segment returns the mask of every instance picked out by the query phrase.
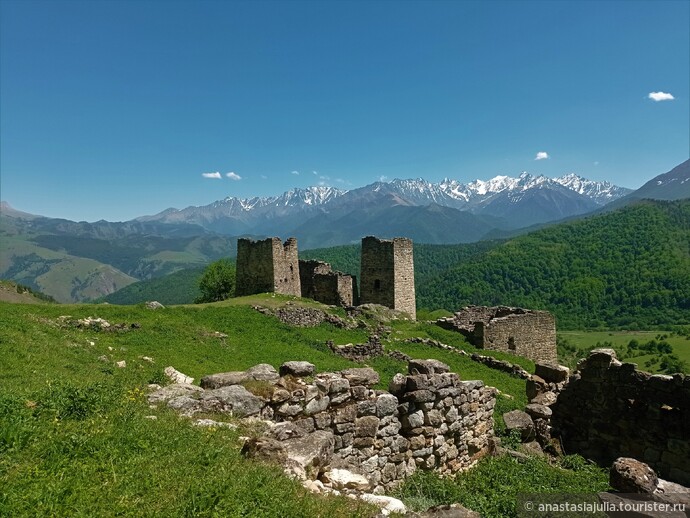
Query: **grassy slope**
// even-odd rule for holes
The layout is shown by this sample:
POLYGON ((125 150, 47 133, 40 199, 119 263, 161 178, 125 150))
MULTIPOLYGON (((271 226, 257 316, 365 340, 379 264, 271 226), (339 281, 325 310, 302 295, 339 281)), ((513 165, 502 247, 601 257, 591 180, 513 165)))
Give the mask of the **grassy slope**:
MULTIPOLYGON (((668 335, 665 339, 673 348, 673 352, 680 360, 685 361, 690 365, 690 339, 683 336, 674 335, 667 331, 559 331, 558 335, 577 347, 584 349, 592 346, 598 343, 611 342, 615 349, 625 349, 630 341, 634 339, 642 344, 655 339, 659 335, 668 335)), ((640 369, 652 372, 658 371, 658 365, 650 368, 644 366, 645 362, 656 356, 650 355, 644 355, 625 359, 623 361, 637 363, 640 369)))
MULTIPOLYGON (((374 515, 372 508, 346 499, 316 497, 306 493, 298 484, 283 477, 277 468, 246 461, 239 455, 240 435, 251 431, 203 430, 196 428, 166 409, 149 409, 143 397, 146 383, 163 381, 162 368, 170 365, 196 378, 215 372, 243 369, 264 361, 277 367, 286 360, 309 360, 321 371, 336 370, 357 365, 333 354, 323 345, 328 338, 340 343, 366 341, 366 331, 338 329, 326 324, 315 328, 293 328, 252 310, 247 304, 280 305, 286 297, 260 295, 208 305, 171 307, 156 311, 140 306, 90 305, 30 305, 0 303, 0 380, 0 504, 0 516, 121 514, 128 515, 331 516, 374 515), (138 323, 141 328, 119 333, 79 329, 58 324, 61 315, 102 317, 112 323, 138 323), (115 368, 114 361, 126 360, 126 369, 115 368), (211 336, 215 331, 227 334, 227 339, 211 336), (143 360, 143 356, 154 358, 154 363, 143 360)), ((450 364, 465 379, 480 378, 514 398, 499 401, 501 412, 524 405, 525 382, 487 368, 458 355, 400 341, 409 336, 429 337, 472 351, 460 336, 425 324, 393 323, 392 341, 385 345, 419 358, 436 357, 450 364)), ((368 362, 382 374, 382 386, 405 365, 386 357, 368 362)), ((500 487, 488 486, 487 491, 500 491, 500 487)))

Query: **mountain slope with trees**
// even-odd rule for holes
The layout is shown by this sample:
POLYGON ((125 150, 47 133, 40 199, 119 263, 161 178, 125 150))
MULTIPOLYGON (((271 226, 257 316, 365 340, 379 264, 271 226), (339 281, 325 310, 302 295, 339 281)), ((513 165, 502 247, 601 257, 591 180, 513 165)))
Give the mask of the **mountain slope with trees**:
POLYGON ((471 258, 417 285, 419 306, 425 308, 442 307, 451 310, 468 304, 511 305, 547 309, 557 314, 559 328, 614 327, 641 328, 690 322, 690 200, 676 201, 642 201, 618 211, 548 228, 510 240, 477 257, 471 258))

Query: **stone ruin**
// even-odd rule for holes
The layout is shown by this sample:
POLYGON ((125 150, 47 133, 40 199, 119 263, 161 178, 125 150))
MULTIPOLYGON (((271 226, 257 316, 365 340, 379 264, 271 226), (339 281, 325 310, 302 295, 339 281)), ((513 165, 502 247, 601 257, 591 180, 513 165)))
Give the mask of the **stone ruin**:
POLYGON ((325 304, 347 307, 357 305, 359 301, 356 278, 357 277, 337 271, 333 271, 329 263, 316 260, 299 260, 299 268, 301 287, 301 296, 312 299, 325 304))
POLYGON ((455 313, 453 317, 440 319, 436 322, 441 327, 461 332, 472 345, 489 350, 495 350, 507 352, 528 358, 536 362, 557 363, 556 331, 555 318, 549 312, 502 306, 493 307, 479 306, 469 306, 455 313))
POLYGON ((288 362, 282 365, 279 373, 270 365, 262 364, 245 371, 221 373, 204 377, 199 386, 178 383, 153 391, 148 398, 151 404, 163 403, 189 417, 196 413, 225 412, 240 417, 257 416, 271 425, 263 436, 247 441, 243 450, 250 456, 281 461, 290 473, 304 480, 318 480, 334 468, 345 468, 364 477, 363 490, 381 493, 393 488, 418 469, 452 473, 468 468, 489 452, 493 430, 493 418, 496 390, 485 386, 482 381, 463 381, 444 364, 437 360, 410 360, 408 375, 397 374, 390 383, 388 392, 371 388, 379 382, 379 376, 372 368, 354 368, 335 373, 315 373, 313 364, 305 362, 288 362))
POLYGON ((275 237, 259 241, 241 238, 237 242, 236 281, 236 297, 260 293, 270 292, 301 297, 301 290, 298 259, 297 242, 295 238, 290 238, 283 244, 280 238, 275 237))
POLYGON ((412 240, 405 238, 395 238, 391 240, 385 240, 369 236, 362 239, 360 283, 361 303, 379 304, 393 309, 408 313, 412 319, 416 319, 416 308, 414 275, 413 246, 412 240))
POLYGON ((298 260, 296 238, 290 238, 284 244, 276 237, 260 241, 238 238, 236 296, 241 296, 269 292, 305 297, 327 304, 347 307, 362 304, 378 304, 407 313, 414 319, 416 315, 413 252, 412 241, 403 237, 390 240, 384 240, 369 236, 362 239, 361 272, 361 296, 358 296, 356 277, 332 270, 330 264, 315 260, 298 260))
POLYGON ((579 453, 602 464, 608 465, 619 457, 631 457, 647 463, 663 477, 690 487, 690 377, 682 374, 668 375, 655 375, 637 370, 635 363, 620 363, 612 349, 595 349, 578 365, 578 369, 561 391, 552 407, 553 413, 551 424, 558 435, 567 453, 579 453))

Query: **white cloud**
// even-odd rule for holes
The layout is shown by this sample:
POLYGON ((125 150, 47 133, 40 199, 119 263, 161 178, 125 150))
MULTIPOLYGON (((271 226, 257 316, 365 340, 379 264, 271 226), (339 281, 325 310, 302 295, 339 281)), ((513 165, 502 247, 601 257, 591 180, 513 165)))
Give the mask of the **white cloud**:
POLYGON ((325 181, 319 181, 318 184, 318 186, 328 186, 328 183, 325 181))
POLYGON ((260 174, 260 178, 266 180, 268 177, 267 176, 262 174, 261 176, 260 174))
POLYGON ((242 177, 239 175, 233 172, 229 172, 225 174, 227 175, 225 176, 233 180, 241 180, 242 177))
POLYGON ((381 182, 386 182, 388 179, 388 177, 384 175, 380 175, 382 176, 379 176, 378 180, 381 182))
POLYGON ((535 160, 539 160, 548 159, 549 157, 548 153, 544 151, 541 151, 537 153, 535 157, 535 160))
POLYGON ((299 171, 294 170, 290 172, 292 173, 290 174, 294 175, 298 175, 300 174, 299 171))
POLYGON ((220 172, 213 172, 209 173, 202 173, 202 176, 205 178, 216 179, 221 179, 222 177, 220 172))
POLYGON ((317 175, 320 174, 316 171, 312 171, 313 175, 317 175))
POLYGON ((325 175, 321 175, 323 176, 320 176, 320 180, 330 180, 330 177, 325 175))
POLYGON ((671 94, 660 91, 658 92, 651 92, 648 94, 648 98, 653 100, 656 102, 670 100, 674 100, 674 96, 671 94))

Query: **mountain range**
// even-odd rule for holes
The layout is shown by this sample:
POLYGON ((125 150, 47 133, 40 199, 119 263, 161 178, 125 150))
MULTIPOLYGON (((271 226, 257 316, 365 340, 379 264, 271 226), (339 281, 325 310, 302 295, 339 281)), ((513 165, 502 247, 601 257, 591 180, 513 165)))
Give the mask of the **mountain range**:
POLYGON ((477 180, 466 185, 450 178, 437 183, 414 179, 380 182, 347 191, 328 187, 293 189, 276 197, 228 198, 204 206, 174 209, 124 222, 77 222, 34 215, 16 210, 3 201, 0 207, 0 278, 11 279, 39 290, 62 302, 73 302, 101 297, 139 280, 160 277, 185 268, 199 267, 223 256, 233 256, 237 237, 297 236, 301 250, 359 242, 362 236, 372 234, 383 237, 406 236, 418 243, 441 244, 476 242, 483 239, 507 237, 547 223, 572 218, 626 204, 640 198, 690 198, 690 161, 686 161, 668 173, 658 176, 635 192, 603 182, 594 182, 573 174, 554 179, 523 173, 517 177, 499 176, 487 181, 477 180))
POLYGON ((633 192, 606 182, 595 182, 571 173, 555 179, 523 173, 517 177, 499 176, 487 181, 478 180, 465 184, 449 179, 434 184, 421 178, 375 183, 349 191, 328 187, 315 186, 304 189, 293 189, 279 196, 241 199, 232 196, 202 207, 191 206, 181 210, 170 208, 158 214, 136 218, 140 222, 181 223, 194 224, 211 231, 228 235, 251 234, 293 234, 307 247, 342 244, 358 240, 363 229, 371 228, 368 233, 382 232, 387 235, 404 235, 431 243, 476 241, 496 231, 506 231, 586 213, 633 192), (438 236, 434 235, 433 228, 444 233, 438 236))

